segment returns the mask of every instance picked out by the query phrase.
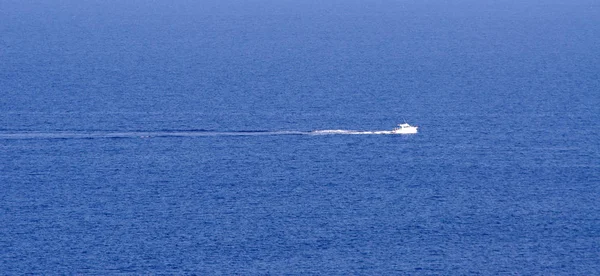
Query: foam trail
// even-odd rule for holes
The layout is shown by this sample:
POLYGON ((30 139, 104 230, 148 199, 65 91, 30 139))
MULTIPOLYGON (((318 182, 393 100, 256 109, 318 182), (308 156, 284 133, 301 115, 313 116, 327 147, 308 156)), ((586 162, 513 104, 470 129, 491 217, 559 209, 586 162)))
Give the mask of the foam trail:
POLYGON ((141 138, 164 137, 207 137, 230 136, 261 136, 284 135, 370 135, 393 134, 392 131, 363 131, 349 130, 333 129, 331 130, 299 131, 295 130, 267 131, 174 131, 140 131, 120 132, 98 131, 61 131, 49 132, 27 131, 0 132, 0 140, 46 139, 100 139, 123 138, 141 138))
POLYGON ((337 129, 335 130, 315 130, 309 133, 312 135, 376 135, 393 134, 393 132, 391 131, 386 131, 382 130, 378 131, 366 131, 346 130, 337 129))

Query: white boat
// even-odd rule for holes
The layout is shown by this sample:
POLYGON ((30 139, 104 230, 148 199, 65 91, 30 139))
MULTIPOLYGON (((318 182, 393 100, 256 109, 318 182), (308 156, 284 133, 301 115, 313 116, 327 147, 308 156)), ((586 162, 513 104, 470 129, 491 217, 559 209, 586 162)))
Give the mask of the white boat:
POLYGON ((407 123, 402 123, 404 124, 399 124, 398 127, 394 128, 392 131, 393 134, 416 134, 418 131, 418 127, 416 126, 412 126, 407 123))

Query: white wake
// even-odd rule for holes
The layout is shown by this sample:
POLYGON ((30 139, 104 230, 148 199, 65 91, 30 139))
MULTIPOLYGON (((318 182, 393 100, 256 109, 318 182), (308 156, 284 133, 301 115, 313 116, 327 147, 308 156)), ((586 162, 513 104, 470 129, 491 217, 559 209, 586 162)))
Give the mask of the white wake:
POLYGON ((378 135, 395 134, 391 131, 386 131, 382 130, 376 131, 364 131, 348 130, 344 130, 338 129, 336 130, 315 130, 311 132, 310 133, 310 134, 315 135, 378 135))
POLYGON ((122 138, 141 138, 164 137, 198 137, 233 136, 256 136, 279 135, 384 135, 395 134, 391 131, 382 130, 372 131, 365 131, 334 129, 318 130, 309 131, 289 130, 267 131, 207 131, 203 130, 177 131, 59 131, 49 132, 27 131, 4 131, 0 132, 0 139, 5 140, 38 139, 99 139, 122 138))

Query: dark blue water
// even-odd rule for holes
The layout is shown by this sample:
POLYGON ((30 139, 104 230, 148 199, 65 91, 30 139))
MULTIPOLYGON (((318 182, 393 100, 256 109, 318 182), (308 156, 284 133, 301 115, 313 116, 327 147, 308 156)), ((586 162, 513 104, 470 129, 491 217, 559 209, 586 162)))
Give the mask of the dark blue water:
POLYGON ((359 274, 563 274, 600 275, 600 124, 600 3, 590 0, 508 1, 317 0, 94 1, 0 1, 0 274, 315 274, 336 275, 359 274), (311 130, 388 130, 405 120, 420 127, 417 135, 311 135, 311 130))

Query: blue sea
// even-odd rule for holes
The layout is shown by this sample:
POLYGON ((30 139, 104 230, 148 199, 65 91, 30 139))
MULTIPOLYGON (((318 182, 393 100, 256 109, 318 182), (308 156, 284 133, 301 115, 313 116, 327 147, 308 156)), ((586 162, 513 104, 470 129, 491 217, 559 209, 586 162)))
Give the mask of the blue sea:
POLYGON ((288 275, 599 275, 600 269, 600 4, 597 0, 199 0, 87 0, 0 0, 0 275, 109 275, 113 274, 288 275), (420 128, 415 135, 380 134, 405 121, 420 128))

